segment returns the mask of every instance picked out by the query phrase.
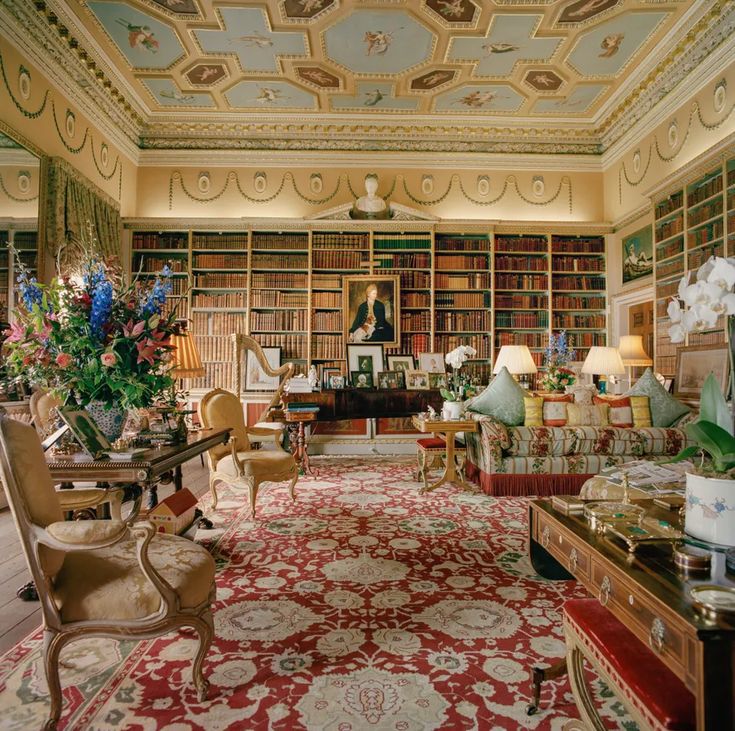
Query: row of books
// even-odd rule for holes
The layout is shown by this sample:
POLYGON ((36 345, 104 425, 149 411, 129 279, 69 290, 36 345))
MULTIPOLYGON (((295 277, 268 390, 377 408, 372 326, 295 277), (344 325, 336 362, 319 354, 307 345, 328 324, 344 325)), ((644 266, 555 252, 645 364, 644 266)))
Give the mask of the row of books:
POLYGON ((582 290, 589 290, 598 291, 605 290, 606 286, 606 281, 604 277, 592 276, 574 277, 562 275, 552 275, 552 289, 582 290))
POLYGON ((723 202, 721 196, 700 207, 688 214, 688 225, 693 226, 697 225, 717 215, 722 214, 723 208, 723 202))
POLYGON ((252 269, 287 270, 291 269, 302 270, 308 269, 308 258, 304 255, 292 253, 293 254, 253 254, 252 259, 252 269))
POLYGON ((307 307, 308 301, 308 295, 304 292, 283 292, 275 290, 256 290, 252 292, 251 307, 289 307, 302 308, 307 307))
POLYGON ((247 326, 247 321, 244 313, 226 313, 194 312, 192 318, 192 328, 195 333, 206 335, 228 336, 233 333, 241 332, 242 333, 246 332, 247 326))
POLYGON ((552 236, 552 253, 605 253, 605 243, 603 237, 574 237, 568 238, 552 236))
POLYGON ((670 196, 666 199, 656 204, 655 211, 655 217, 657 220, 682 207, 683 203, 683 191, 680 190, 670 196))
POLYGON ((659 241, 683 232, 684 227, 683 220, 683 215, 673 218, 656 225, 656 237, 659 241))
POLYGON ((451 274, 435 273, 435 287, 439 289, 486 289, 490 287, 490 273, 487 272, 473 274, 469 273, 460 275, 456 274, 451 274))
POLYGON ((548 327, 548 311, 540 311, 536 313, 530 312, 508 312, 502 311, 495 314, 495 327, 539 328, 544 328, 548 327))
POLYGON ((687 199, 688 206, 694 205, 722 191, 723 187, 723 179, 721 174, 717 174, 698 187, 688 194, 687 199))
POLYGON ((491 293, 487 292, 435 292, 435 303, 437 307, 474 308, 485 308, 491 306, 491 293))
POLYGON ((512 294, 504 293, 495 295, 495 308, 513 308, 536 309, 546 309, 548 306, 548 296, 544 294, 535 294, 531 295, 521 294, 512 294))
POLYGON ((277 249, 304 250, 308 250, 308 236, 303 233, 253 233, 252 238, 252 249, 277 249))
POLYGON ((495 267, 496 271, 508 270, 515 271, 546 271, 548 268, 548 262, 545 257, 531 256, 524 257, 522 256, 497 256, 495 259, 495 267))
POLYGON ((364 233, 348 233, 337 232, 333 233, 312 233, 312 245, 313 249, 349 249, 367 251, 369 248, 369 235, 364 233))
POLYGON ((247 255, 239 254, 229 253, 227 254, 198 254, 194 257, 193 264, 194 268, 222 268, 234 270, 239 269, 247 269, 247 255))
POLYGON ((436 235, 436 251, 477 251, 490 252, 490 239, 486 237, 457 237, 441 235, 436 235))
POLYGON ((575 272, 580 271, 605 272, 605 262, 602 258, 590 257, 580 258, 554 255, 552 258, 552 271, 564 271, 575 272))
POLYGON ((490 329, 490 324, 491 316, 489 310, 475 310, 468 312, 455 312, 451 311, 447 312, 436 312, 435 317, 435 325, 438 330, 470 330, 485 331, 490 329))
POLYGON ((724 232, 724 222, 720 218, 715 220, 694 231, 689 232, 687 238, 688 248, 691 248, 702 245, 723 236, 724 232))
POLYGON ((241 273, 236 273, 214 272, 216 273, 198 274, 195 277, 195 286, 198 288, 247 288, 247 274, 241 273))
POLYGON ((545 274, 538 274, 534 275, 528 274, 496 274, 495 280, 496 288, 501 289, 534 289, 536 290, 548 288, 548 276, 545 274))
POLYGON ((256 273, 251 275, 251 286, 254 288, 301 288, 306 289, 308 285, 308 275, 301 273, 282 273, 270 272, 268 273, 256 273))
POLYGON ((555 314, 552 321, 554 329, 592 328, 603 329, 606 327, 606 317, 602 314, 562 314, 555 314))
POLYGON ((192 247, 196 249, 235 249, 246 250, 248 243, 248 236, 247 232, 229 232, 220 234, 210 233, 200 233, 194 232, 192 235, 192 247))
POLYGON ((302 331, 306 331, 308 327, 308 314, 306 310, 300 309, 294 310, 279 310, 267 312, 251 312, 251 331, 280 331, 285 330, 302 331))
POLYGON ((244 309, 246 306, 246 295, 244 292, 232 293, 207 294, 198 292, 193 294, 192 299, 192 305, 196 308, 217 308, 226 309, 239 308, 244 309))

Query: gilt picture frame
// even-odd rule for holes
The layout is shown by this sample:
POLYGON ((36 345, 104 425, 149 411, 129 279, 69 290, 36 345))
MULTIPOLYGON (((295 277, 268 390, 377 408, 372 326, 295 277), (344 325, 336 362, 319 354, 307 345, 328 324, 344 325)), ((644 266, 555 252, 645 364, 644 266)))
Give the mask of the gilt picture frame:
POLYGON ((400 342, 400 277, 396 275, 352 275, 343 277, 343 327, 345 343, 352 344, 363 344, 379 343, 385 346, 398 346, 400 342))
POLYGON ((704 345, 684 346, 677 348, 676 367, 674 379, 674 396, 678 398, 697 399, 701 397, 701 390, 705 380, 709 374, 713 373, 722 392, 726 392, 729 381, 729 363, 728 342, 712 345, 704 345))
POLYGON ((96 460, 105 452, 111 449, 111 445, 108 439, 101 431, 89 413, 85 410, 76 406, 62 406, 57 409, 59 415, 71 431, 75 438, 87 455, 96 460))

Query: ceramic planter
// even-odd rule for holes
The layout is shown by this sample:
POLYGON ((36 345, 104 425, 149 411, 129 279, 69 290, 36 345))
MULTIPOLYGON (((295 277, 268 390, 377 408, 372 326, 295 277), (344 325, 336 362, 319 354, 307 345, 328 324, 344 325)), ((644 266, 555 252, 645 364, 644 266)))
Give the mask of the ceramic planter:
POLYGON ((462 417, 464 410, 464 402, 460 401, 444 401, 442 411, 442 417, 446 420, 457 420, 462 417))
POLYGON ((693 537, 722 545, 735 546, 735 480, 729 479, 713 478, 687 473, 686 482, 685 532, 693 537))

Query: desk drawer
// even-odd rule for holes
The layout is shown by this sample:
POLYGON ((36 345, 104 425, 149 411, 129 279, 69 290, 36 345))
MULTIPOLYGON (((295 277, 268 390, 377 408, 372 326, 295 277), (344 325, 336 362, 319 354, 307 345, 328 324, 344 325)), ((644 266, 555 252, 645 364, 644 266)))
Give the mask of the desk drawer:
POLYGON ((685 679, 686 657, 686 630, 677 623, 668 613, 664 614, 645 598, 622 576, 593 558, 591 569, 591 592, 597 597, 601 604, 611 611, 643 642, 647 644, 678 676, 685 679))
POLYGON ((591 559, 589 550, 585 543, 570 536, 552 521, 542 514, 538 514, 535 539, 546 550, 566 569, 576 577, 585 579, 589 576, 591 559))

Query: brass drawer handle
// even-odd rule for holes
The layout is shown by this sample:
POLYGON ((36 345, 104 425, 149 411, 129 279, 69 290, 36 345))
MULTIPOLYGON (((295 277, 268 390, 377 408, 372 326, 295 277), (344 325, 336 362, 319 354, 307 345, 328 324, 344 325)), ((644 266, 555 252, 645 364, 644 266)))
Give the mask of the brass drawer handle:
POLYGON ((574 573, 576 573, 578 566, 578 554, 576 548, 572 548, 569 555, 569 562, 570 570, 574 573))
POLYGON ((664 646, 665 630, 665 626, 662 620, 657 617, 653 619, 649 633, 648 642, 651 649, 658 653, 662 653, 664 646))
POLYGON ((544 526, 541 536, 541 543, 542 547, 547 548, 550 542, 550 531, 549 526, 544 526))
POLYGON ((598 599, 601 605, 604 606, 608 604, 611 594, 612 589, 611 582, 608 576, 604 576, 600 587, 598 599))

